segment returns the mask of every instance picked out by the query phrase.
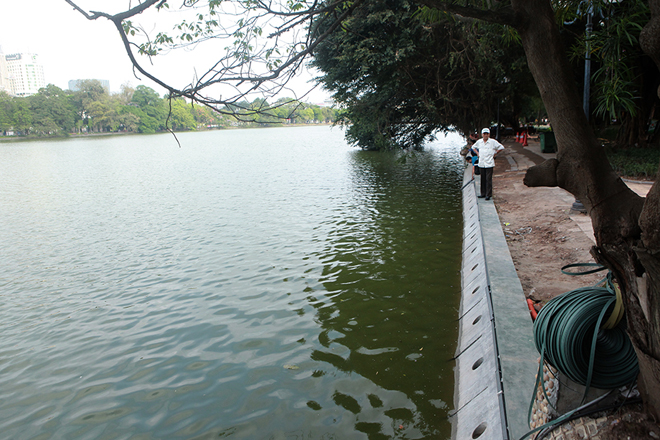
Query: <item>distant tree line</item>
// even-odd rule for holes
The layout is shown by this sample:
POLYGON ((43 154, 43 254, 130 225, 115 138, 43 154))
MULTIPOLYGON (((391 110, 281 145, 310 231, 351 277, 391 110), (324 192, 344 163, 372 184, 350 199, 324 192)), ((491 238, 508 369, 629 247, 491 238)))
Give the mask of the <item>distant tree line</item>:
POLYGON ((161 96, 153 89, 143 85, 134 88, 124 85, 119 93, 111 94, 96 80, 80 81, 78 91, 64 90, 50 83, 36 94, 28 97, 12 97, 0 91, 0 135, 39 136, 62 136, 70 134, 131 132, 136 133, 153 133, 167 130, 182 131, 212 128, 227 128, 235 126, 253 126, 281 124, 331 123, 335 121, 337 111, 331 108, 301 103, 290 98, 283 98, 272 104, 260 99, 254 101, 238 103, 242 108, 254 109, 256 113, 240 121, 231 116, 200 105, 193 105, 182 98, 170 99, 161 96))

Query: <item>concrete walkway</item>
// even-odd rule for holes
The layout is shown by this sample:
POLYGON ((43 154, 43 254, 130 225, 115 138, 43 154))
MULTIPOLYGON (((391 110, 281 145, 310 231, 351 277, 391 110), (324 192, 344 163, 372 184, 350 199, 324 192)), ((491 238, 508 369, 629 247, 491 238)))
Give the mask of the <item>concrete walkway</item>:
MULTIPOLYGON (((527 419, 531 396, 535 383, 535 377, 538 367, 538 355, 533 340, 533 325, 520 281, 516 272, 501 225, 500 220, 492 200, 478 199, 479 215, 484 243, 487 272, 493 308, 495 331, 502 379, 508 432, 511 439, 519 439, 529 430, 527 419)), ((480 183, 479 176, 474 177, 478 189, 480 183)))

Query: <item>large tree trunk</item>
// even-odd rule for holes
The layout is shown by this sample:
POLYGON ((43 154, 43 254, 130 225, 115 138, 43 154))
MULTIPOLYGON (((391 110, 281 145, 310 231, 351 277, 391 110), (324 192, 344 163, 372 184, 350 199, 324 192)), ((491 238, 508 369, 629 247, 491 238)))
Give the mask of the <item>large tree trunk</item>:
MULTIPOLYGON (((613 171, 594 135, 582 110, 582 104, 569 66, 549 0, 512 0, 512 5, 517 17, 518 26, 530 69, 537 83, 556 136, 558 147, 557 160, 530 169, 525 177, 525 184, 532 186, 555 184, 567 190, 584 203, 592 220, 597 244, 593 252, 595 257, 612 271, 623 292, 629 334, 637 352, 640 366, 639 383, 641 393, 649 413, 660 421, 660 188, 656 183, 646 199, 636 196, 613 171)), ((658 40, 659 33, 653 30, 652 35, 658 40)))

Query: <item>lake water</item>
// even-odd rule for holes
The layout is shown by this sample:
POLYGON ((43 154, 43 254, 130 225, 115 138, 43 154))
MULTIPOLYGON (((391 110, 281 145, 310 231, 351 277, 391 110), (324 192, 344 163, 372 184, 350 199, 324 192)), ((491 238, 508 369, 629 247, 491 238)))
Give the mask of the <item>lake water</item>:
POLYGON ((0 330, 0 432, 3 439, 420 439, 450 438, 449 412, 453 405, 453 357, 457 336, 462 228, 460 189, 462 174, 459 136, 440 137, 423 152, 408 155, 364 152, 346 145, 341 129, 325 127, 304 127, 220 131, 180 134, 181 149, 171 135, 102 137, 70 140, 0 143, 0 330))

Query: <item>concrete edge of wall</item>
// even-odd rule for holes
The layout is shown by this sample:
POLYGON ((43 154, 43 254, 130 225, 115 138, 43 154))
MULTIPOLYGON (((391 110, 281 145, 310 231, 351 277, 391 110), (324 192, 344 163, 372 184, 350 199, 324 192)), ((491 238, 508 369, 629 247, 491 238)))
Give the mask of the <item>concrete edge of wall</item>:
POLYGON ((461 276, 462 284, 462 294, 459 312, 459 336, 456 354, 454 404, 454 410, 451 414, 452 422, 452 439, 457 440, 477 439, 482 440, 508 439, 500 366, 495 333, 493 308, 491 299, 483 238, 480 224, 476 190, 472 179, 470 167, 465 172, 462 191, 463 201, 463 217, 464 221, 461 276))

